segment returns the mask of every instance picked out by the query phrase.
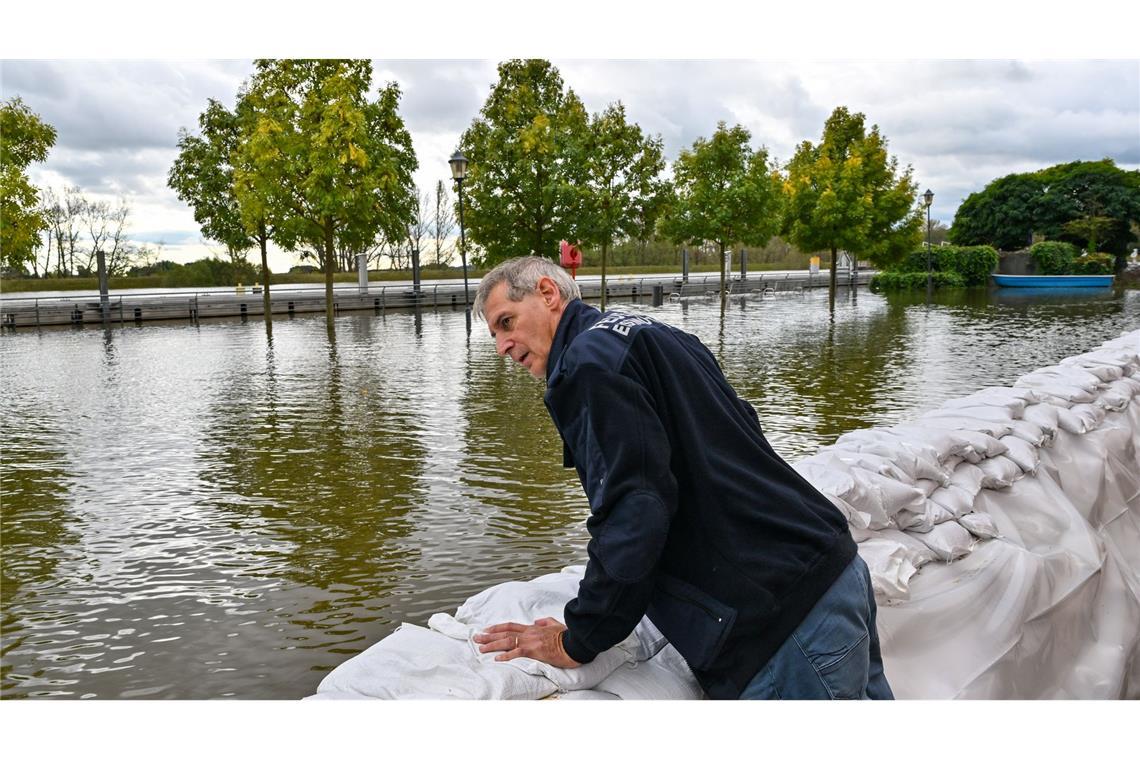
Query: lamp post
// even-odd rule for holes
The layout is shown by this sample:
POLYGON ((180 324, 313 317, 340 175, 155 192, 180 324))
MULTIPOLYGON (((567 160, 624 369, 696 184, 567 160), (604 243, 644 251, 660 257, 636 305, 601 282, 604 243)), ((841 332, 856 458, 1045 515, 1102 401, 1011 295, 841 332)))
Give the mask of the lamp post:
POLYGON ((469 301, 467 266, 464 223, 463 200, 463 181, 466 177, 468 160, 458 149, 449 160, 453 178, 457 184, 459 203, 459 219, 461 235, 461 256, 463 269, 465 304, 465 312, 468 332, 471 328, 471 319, 469 301))
POLYGON ((932 289, 931 240, 931 229, 930 210, 934 195, 929 188, 923 195, 927 216, 926 254, 927 284, 928 297, 932 289))

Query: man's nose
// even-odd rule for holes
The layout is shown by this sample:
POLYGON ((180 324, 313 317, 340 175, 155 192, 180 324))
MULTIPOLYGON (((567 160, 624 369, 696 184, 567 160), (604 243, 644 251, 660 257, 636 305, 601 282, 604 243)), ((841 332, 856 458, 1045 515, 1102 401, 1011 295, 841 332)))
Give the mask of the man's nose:
POLYGON ((496 338, 496 350, 499 356, 505 356, 513 343, 503 336, 502 338, 496 338))

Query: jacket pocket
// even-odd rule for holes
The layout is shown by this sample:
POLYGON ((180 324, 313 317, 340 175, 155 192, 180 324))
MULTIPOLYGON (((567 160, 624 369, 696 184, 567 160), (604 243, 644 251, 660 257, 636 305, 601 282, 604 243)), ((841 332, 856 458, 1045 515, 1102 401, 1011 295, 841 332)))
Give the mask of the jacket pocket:
POLYGON ((652 621, 676 648, 694 670, 707 670, 717 658, 736 620, 737 611, 690 584, 671 576, 661 575, 657 580, 648 610, 648 615, 652 621))

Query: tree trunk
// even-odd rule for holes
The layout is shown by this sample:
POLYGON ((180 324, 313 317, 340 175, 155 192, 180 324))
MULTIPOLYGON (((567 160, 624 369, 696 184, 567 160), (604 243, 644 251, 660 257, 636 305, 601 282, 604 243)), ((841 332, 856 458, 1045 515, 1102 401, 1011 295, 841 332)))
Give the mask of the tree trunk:
POLYGON ((726 252, 726 246, 724 242, 719 243, 720 249, 720 284, 721 308, 722 314, 725 312, 727 303, 727 294, 726 271, 727 267, 726 252))
POLYGON ((610 249, 609 240, 603 240, 602 245, 602 311, 605 311, 605 253, 610 249))
POLYGON ((833 246, 831 249, 830 276, 829 287, 829 301, 834 304, 837 288, 837 247, 833 246))
POLYGON ((263 291, 263 304, 264 318, 266 322, 271 322, 272 318, 271 311, 270 282, 270 273, 267 262, 267 236, 264 222, 260 222, 258 226, 258 238, 261 256, 263 291))
POLYGON ((336 265, 335 242, 333 221, 327 217, 323 220, 324 240, 324 250, 323 261, 325 274, 326 320, 329 331, 333 331, 334 321, 333 276, 336 265))

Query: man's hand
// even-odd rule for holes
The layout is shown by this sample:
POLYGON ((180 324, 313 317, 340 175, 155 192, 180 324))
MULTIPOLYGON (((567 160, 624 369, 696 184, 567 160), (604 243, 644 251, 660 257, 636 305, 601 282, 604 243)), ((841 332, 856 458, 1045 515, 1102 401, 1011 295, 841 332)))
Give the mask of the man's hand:
POLYGON ((503 652, 494 659, 497 661, 506 661, 520 657, 526 657, 562 668, 576 668, 581 665, 567 655, 561 643, 562 632, 566 630, 566 626, 553 618, 538 619, 532 626, 515 623, 504 623, 491 626, 485 629, 483 633, 475 635, 474 639, 480 646, 478 650, 482 653, 497 651, 503 652))

